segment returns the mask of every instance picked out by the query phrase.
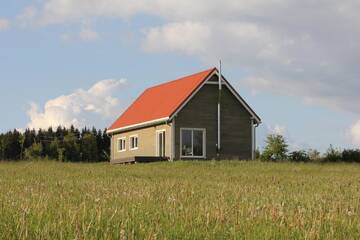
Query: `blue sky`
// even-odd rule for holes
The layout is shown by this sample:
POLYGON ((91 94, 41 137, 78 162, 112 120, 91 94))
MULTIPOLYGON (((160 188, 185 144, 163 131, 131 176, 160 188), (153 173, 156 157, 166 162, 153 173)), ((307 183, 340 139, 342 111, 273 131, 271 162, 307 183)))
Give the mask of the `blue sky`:
POLYGON ((316 148, 323 151, 331 144, 338 147, 356 147, 360 145, 359 70, 357 64, 359 57, 360 18, 357 13, 360 9, 357 1, 329 1, 320 4, 309 1, 299 5, 298 1, 271 0, 267 1, 199 1, 195 3, 191 1, 155 0, 151 4, 147 1, 107 0, 102 1, 80 0, 39 0, 33 1, 16 0, 0 2, 0 106, 3 111, 0 132, 15 128, 23 129, 27 127, 45 127, 49 125, 68 124, 95 126, 101 128, 108 126, 146 87, 215 66, 220 58, 224 61, 224 74, 264 121, 258 131, 258 140, 261 147, 265 135, 271 132, 281 133, 286 136, 292 148, 316 148))

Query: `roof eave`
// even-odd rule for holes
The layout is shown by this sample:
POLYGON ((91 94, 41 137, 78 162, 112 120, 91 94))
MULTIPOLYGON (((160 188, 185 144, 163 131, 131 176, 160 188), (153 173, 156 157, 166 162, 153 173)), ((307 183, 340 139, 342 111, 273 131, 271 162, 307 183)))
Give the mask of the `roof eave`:
POLYGON ((140 123, 126 126, 118 128, 112 129, 107 130, 107 134, 111 135, 111 134, 124 132, 127 131, 133 130, 145 127, 147 127, 155 125, 166 122, 169 120, 169 117, 164 117, 162 118, 156 119, 140 123))

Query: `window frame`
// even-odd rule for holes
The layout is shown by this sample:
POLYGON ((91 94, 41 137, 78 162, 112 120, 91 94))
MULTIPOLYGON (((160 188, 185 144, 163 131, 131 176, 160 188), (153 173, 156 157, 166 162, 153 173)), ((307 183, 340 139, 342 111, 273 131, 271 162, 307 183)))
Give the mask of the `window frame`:
POLYGON ((129 138, 129 149, 130 151, 135 150, 137 150, 139 148, 138 145, 138 134, 133 134, 135 135, 130 135, 129 138), (135 147, 130 146, 132 145, 132 139, 136 139, 136 147, 135 147))
POLYGON ((120 152, 125 152, 126 150, 126 137, 120 137, 118 138, 117 139, 117 151, 120 152), (123 147, 125 148, 121 149, 120 148, 120 142, 123 141, 124 141, 123 147))
POLYGON ((201 159, 206 158, 206 128, 180 128, 180 158, 184 158, 197 159, 195 158, 201 159), (191 132, 192 151, 192 156, 184 155, 182 153, 182 134, 183 130, 190 130, 191 132), (193 142, 194 142, 193 138, 194 136, 193 131, 202 131, 203 135, 203 155, 201 156, 195 156, 193 155, 194 149, 193 142))

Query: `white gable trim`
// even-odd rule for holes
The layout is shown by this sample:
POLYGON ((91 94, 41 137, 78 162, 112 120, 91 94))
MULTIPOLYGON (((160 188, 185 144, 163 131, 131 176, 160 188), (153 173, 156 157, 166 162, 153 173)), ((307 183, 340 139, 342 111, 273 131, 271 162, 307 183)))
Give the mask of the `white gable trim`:
MULTIPOLYGON (((240 96, 225 78, 222 75, 222 85, 225 85, 228 89, 248 112, 252 117, 254 119, 258 122, 256 123, 261 123, 261 120, 254 112, 244 100, 240 96)), ((216 82, 212 82, 208 81, 215 75, 219 75, 217 70, 208 76, 208 77, 193 93, 178 109, 177 111, 170 116, 169 120, 171 121, 186 105, 196 94, 205 84, 214 84, 218 85, 220 83, 216 82)))
POLYGON ((186 100, 170 117, 170 122, 176 115, 177 117, 177 115, 186 105, 198 92, 204 85, 208 83, 209 79, 216 74, 216 71, 213 71, 207 78, 186 100))
POLYGON ((237 99, 248 112, 249 112, 253 119, 255 119, 257 123, 261 123, 261 120, 254 112, 245 101, 241 97, 236 91, 230 84, 226 79, 222 78, 225 83, 225 85, 230 91, 237 99))

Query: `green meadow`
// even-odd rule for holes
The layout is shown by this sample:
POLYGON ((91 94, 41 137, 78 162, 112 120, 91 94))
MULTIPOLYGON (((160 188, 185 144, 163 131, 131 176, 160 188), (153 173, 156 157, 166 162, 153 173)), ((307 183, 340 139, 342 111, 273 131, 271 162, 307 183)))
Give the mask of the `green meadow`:
POLYGON ((277 163, 241 161, 206 162, 184 161, 126 165, 110 165, 106 163, 83 164, 79 163, 64 163, 47 161, 31 162, 0 162, 0 239, 360 239, 360 165, 354 164, 277 163))

